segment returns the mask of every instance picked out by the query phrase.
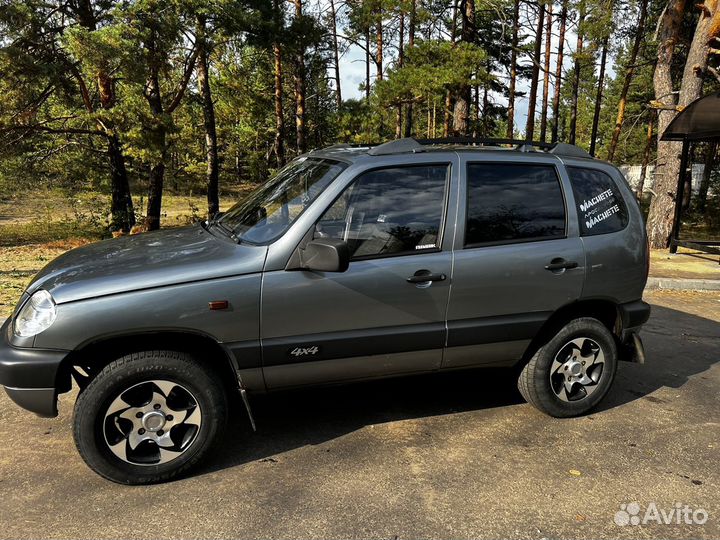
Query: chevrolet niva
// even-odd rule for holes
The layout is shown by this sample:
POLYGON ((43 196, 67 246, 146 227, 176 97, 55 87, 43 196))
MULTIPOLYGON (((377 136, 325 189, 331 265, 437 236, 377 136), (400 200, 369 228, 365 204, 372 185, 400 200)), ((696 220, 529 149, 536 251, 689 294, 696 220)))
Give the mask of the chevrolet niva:
POLYGON ((650 307, 641 300, 648 273, 648 246, 640 210, 620 171, 573 146, 504 141, 402 139, 373 147, 334 146, 296 158, 245 200, 217 218, 188 227, 112 239, 75 249, 50 262, 32 281, 1 331, 0 382, 15 403, 43 417, 57 416, 57 395, 79 386, 73 428, 76 445, 86 463, 105 479, 137 485, 168 480, 196 465, 225 427, 229 396, 238 391, 253 421, 247 393, 437 371, 494 366, 517 367, 519 391, 528 402, 553 417, 572 417, 589 411, 609 392, 619 360, 645 361, 638 330, 649 317, 650 307))

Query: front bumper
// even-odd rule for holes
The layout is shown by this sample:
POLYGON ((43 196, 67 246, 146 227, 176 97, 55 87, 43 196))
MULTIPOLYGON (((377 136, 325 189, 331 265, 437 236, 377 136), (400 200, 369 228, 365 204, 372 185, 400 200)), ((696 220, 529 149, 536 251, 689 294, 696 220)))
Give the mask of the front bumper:
POLYGON ((52 417, 57 416, 57 396, 58 392, 56 384, 57 373, 62 360, 68 355, 70 351, 14 347, 8 342, 10 318, 0 328, 0 385, 4 386, 7 394, 18 405, 43 417, 52 417))

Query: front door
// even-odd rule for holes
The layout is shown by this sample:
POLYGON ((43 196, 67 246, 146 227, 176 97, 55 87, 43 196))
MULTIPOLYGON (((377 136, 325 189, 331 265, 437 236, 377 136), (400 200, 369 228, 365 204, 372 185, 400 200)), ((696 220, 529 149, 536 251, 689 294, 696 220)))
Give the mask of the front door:
POLYGON ((450 163, 432 163, 423 165, 385 167, 364 172, 354 179, 314 226, 314 238, 329 237, 345 239, 352 255, 349 269, 343 273, 285 270, 266 272, 263 278, 261 324, 264 376, 268 388, 378 377, 396 374, 434 370, 440 367, 446 335, 445 320, 451 277, 451 239, 443 242, 451 171, 450 163))
POLYGON ((578 237, 576 217, 566 211, 566 198, 572 201, 567 179, 563 179, 552 158, 543 158, 536 162, 473 162, 469 156, 462 166, 467 180, 461 184, 467 200, 465 215, 457 218, 466 230, 456 239, 453 285, 448 314, 448 344, 442 367, 453 368, 475 365, 510 364, 520 359, 532 339, 550 315, 559 308, 576 300, 581 296, 585 273, 585 257, 582 240, 578 237))

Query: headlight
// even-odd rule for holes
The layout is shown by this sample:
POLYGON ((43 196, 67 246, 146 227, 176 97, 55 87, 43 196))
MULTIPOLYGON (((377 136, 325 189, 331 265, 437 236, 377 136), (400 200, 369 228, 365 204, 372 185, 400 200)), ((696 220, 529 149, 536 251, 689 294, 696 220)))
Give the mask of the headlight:
POLYGON ((24 304, 17 314, 14 323, 14 333, 20 337, 30 337, 39 334, 53 324, 56 318, 57 312, 55 302, 50 293, 44 290, 39 290, 33 294, 29 300, 24 304))

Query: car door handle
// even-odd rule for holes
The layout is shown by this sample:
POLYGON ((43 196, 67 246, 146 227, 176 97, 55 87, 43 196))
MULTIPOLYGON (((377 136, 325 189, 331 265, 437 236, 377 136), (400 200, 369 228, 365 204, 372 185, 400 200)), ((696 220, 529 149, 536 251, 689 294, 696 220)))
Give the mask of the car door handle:
POLYGON ((579 266, 577 262, 573 261, 568 261, 562 258, 556 258, 551 261, 551 263, 545 266, 545 269, 551 271, 556 271, 576 268, 579 266))
POLYGON ((435 281, 442 281, 446 280, 447 276, 443 273, 432 273, 427 270, 419 270, 412 276, 408 277, 406 281, 409 283, 423 283, 435 281))

